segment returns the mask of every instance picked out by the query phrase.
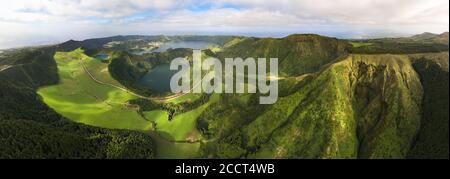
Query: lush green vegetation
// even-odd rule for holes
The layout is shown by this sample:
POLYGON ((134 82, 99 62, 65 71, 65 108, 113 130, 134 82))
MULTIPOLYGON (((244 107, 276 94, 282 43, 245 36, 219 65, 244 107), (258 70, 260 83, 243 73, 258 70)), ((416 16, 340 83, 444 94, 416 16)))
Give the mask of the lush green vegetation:
POLYGON ((23 120, 13 119, 9 120, 3 119, 0 122, 0 143, 2 147, 0 150, 0 158, 22 158, 26 159, 31 158, 100 158, 154 158, 153 143, 150 137, 141 133, 125 131, 111 131, 78 126, 69 124, 62 126, 52 126, 29 120, 23 120))
POLYGON ((142 56, 138 56, 127 53, 122 51, 113 53, 111 62, 108 67, 109 72, 110 72, 112 77, 126 87, 131 90, 137 93, 148 96, 157 96, 162 94, 153 93, 150 89, 142 89, 135 83, 144 76, 149 70, 158 65, 163 64, 168 64, 172 60, 179 57, 185 57, 192 56, 192 49, 168 49, 170 50, 161 53, 157 53, 145 54, 142 56))
POLYGON ((149 136, 139 132, 112 130, 96 128, 73 123, 61 116, 45 105, 36 93, 37 88, 58 83, 59 79, 57 71, 57 66, 53 58, 55 49, 51 48, 44 48, 28 51, 22 51, 11 59, 4 59, 10 62, 15 61, 14 67, 0 73, 0 78, 2 82, 0 85, 0 122, 0 158, 154 158, 155 156, 153 141, 149 136))
MULTIPOLYGON (((211 104, 217 101, 218 96, 214 95, 210 99, 209 95, 204 95, 199 97, 195 100, 191 101, 192 97, 185 97, 185 101, 178 99, 179 103, 158 104, 147 100, 139 99, 126 92, 111 86, 96 83, 84 70, 81 63, 84 63, 86 67, 92 74, 95 78, 108 83, 116 85, 121 85, 109 75, 106 64, 85 55, 81 49, 70 52, 57 52, 54 57, 58 67, 58 74, 61 79, 58 85, 50 86, 39 89, 38 93, 42 96, 45 103, 67 118, 82 123, 95 126, 114 129, 128 129, 142 131, 148 131, 152 130, 157 131, 158 135, 163 138, 156 142, 164 146, 168 146, 167 141, 171 142, 180 141, 197 142, 201 140, 201 137, 197 131, 196 124, 197 117, 211 104)), ((169 151, 171 156, 180 157, 193 156, 193 154, 183 150, 185 148, 190 150, 194 146, 199 146, 194 144, 179 145, 181 149, 175 148, 169 151)))
POLYGON ((414 67, 421 77, 424 89, 423 110, 423 116, 420 130, 417 139, 413 148, 410 152, 409 158, 438 158, 442 159, 449 158, 449 99, 449 82, 448 59, 448 52, 444 54, 432 55, 427 54, 414 57, 418 58, 414 62, 414 67))
POLYGON ((196 123, 198 116, 203 113, 203 111, 211 105, 217 102, 219 98, 219 94, 214 94, 210 97, 209 95, 204 95, 196 100, 194 101, 187 101, 180 103, 175 104, 173 103, 162 104, 158 104, 148 100, 143 100, 143 99, 131 101, 131 103, 141 106, 140 111, 141 115, 148 120, 152 122, 155 129, 161 136, 170 141, 190 141, 192 142, 199 141, 201 138, 197 130, 196 123))
POLYGON ((373 45, 367 46, 363 46, 355 47, 350 50, 351 53, 366 54, 402 54, 423 53, 447 51, 449 50, 448 45, 438 44, 433 44, 411 43, 401 43, 391 42, 393 43, 385 42, 374 42, 368 41, 370 42, 363 42, 366 43, 370 43, 373 45))
POLYGON ((97 72, 93 71, 93 75, 100 75, 94 77, 105 82, 117 83, 110 76, 108 72, 102 72, 98 69, 106 69, 106 65, 85 55, 81 49, 70 52, 57 52, 55 55, 55 60, 58 66, 58 73, 61 81, 56 85, 40 88, 37 93, 42 97, 44 102, 56 111, 65 117, 78 122, 95 126, 118 129, 147 130, 151 129, 151 123, 142 118, 137 112, 136 108, 125 103, 135 97, 128 93, 110 86, 99 84, 89 77, 82 67, 82 62, 86 65, 88 70, 97 70, 97 72), (102 68, 97 67, 102 65, 102 68))
POLYGON ((0 68, 11 67, 0 73, 0 147, 0 158, 448 158, 448 52, 434 53, 448 50, 448 33, 446 43, 444 34, 423 34, 409 38, 379 39, 355 41, 340 40, 316 35, 294 35, 278 39, 271 38, 187 36, 166 37, 162 36, 122 36, 82 41, 71 41, 53 47, 24 49, 8 52, 0 57, 0 68), (192 49, 170 49, 166 52, 135 55, 128 52, 137 46, 144 49, 148 43, 174 41, 209 41, 223 46, 216 49, 203 51, 203 56, 226 57, 278 57, 280 62, 279 99, 274 105, 259 105, 259 94, 188 94, 165 101, 145 99, 127 91, 129 89, 146 96, 154 96, 151 91, 138 89, 132 84, 154 66, 167 63, 175 57, 191 57, 192 49), (109 54, 111 62, 104 62, 91 58, 98 54, 109 54), (92 79, 85 69, 98 81, 92 79))
POLYGON ((228 57, 240 57, 245 59, 249 57, 258 58, 279 58, 279 72, 281 76, 295 76, 318 71, 320 67, 335 60, 339 56, 346 54, 346 49, 350 46, 347 42, 333 38, 331 38, 315 35, 292 35, 285 38, 280 39, 264 38, 260 39, 256 38, 247 38, 230 41, 229 44, 225 44, 228 48, 223 49, 218 55, 221 59, 228 57))
POLYGON ((108 69, 112 77, 125 86, 135 90, 134 83, 148 72, 148 70, 152 68, 150 63, 148 63, 141 59, 137 59, 133 58, 133 56, 125 52, 116 52, 112 57, 111 63, 109 64, 108 69))
POLYGON ((349 52, 353 53, 374 54, 406 54, 421 53, 440 52, 449 50, 448 41, 448 32, 441 34, 434 34, 426 33, 410 37, 404 38, 385 38, 379 39, 359 40, 350 42, 353 46, 349 48, 349 52))
POLYGON ((257 105, 252 105, 251 100, 242 100, 243 96, 227 97, 226 100, 208 109, 201 117, 199 121, 199 128, 205 136, 215 141, 202 145, 203 157, 228 158, 405 158, 419 128, 421 115, 420 109, 422 90, 419 78, 415 72, 407 56, 396 56, 382 55, 378 56, 364 55, 352 55, 344 60, 326 68, 317 74, 310 77, 301 78, 299 82, 293 82, 298 90, 293 93, 289 90, 281 90, 285 92, 276 104, 261 108, 257 105))
POLYGON ((373 43, 365 42, 358 42, 354 41, 356 42, 350 42, 351 45, 355 48, 357 48, 367 46, 371 46, 372 44, 373 43))
POLYGON ((159 134, 153 134, 152 137, 156 144, 156 158, 161 159, 187 159, 198 158, 199 156, 198 152, 199 150, 200 144, 199 142, 195 143, 187 142, 178 142, 168 141, 164 138, 159 136, 159 134))

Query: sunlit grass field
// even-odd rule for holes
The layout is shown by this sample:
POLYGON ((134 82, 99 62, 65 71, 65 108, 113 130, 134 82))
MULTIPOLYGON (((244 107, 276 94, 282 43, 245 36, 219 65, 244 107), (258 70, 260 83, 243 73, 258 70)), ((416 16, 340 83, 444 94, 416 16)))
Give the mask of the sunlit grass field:
POLYGON ((363 42, 350 42, 351 45, 356 48, 360 47, 369 46, 373 45, 373 43, 363 42))
MULTIPOLYGON (((179 115, 175 116, 173 120, 169 121, 167 112, 162 110, 156 110, 148 112, 144 112, 144 117, 137 112, 137 109, 127 105, 127 101, 137 98, 126 92, 110 86, 99 84, 92 80, 84 70, 81 64, 82 60, 89 71, 100 81, 116 85, 121 86, 118 82, 111 77, 108 71, 108 64, 90 57, 84 54, 83 50, 79 49, 71 52, 57 52, 54 57, 57 64, 60 80, 59 84, 42 88, 38 90, 38 94, 42 97, 45 103, 57 112, 67 118, 76 122, 99 127, 114 129, 123 129, 134 130, 151 133, 157 145, 157 154, 158 158, 189 158, 196 157, 200 144, 198 143, 175 143, 172 141, 196 141, 203 140, 196 127, 196 120, 201 113, 211 104, 219 100, 219 95, 213 95, 210 99, 210 101, 195 109, 179 115), (153 123, 157 123, 154 130, 153 123)), ((199 98, 201 94, 187 94, 187 95, 168 101, 175 104, 189 101, 193 101, 199 98)))
POLYGON ((81 49, 70 52, 56 52, 55 57, 58 67, 58 71, 60 78, 60 83, 57 85, 45 87, 38 90, 38 94, 43 98, 44 102, 56 111, 66 117, 74 121, 94 126, 118 129, 143 130, 147 130, 151 129, 151 122, 147 121, 140 116, 135 109, 126 107, 125 103, 129 100, 134 99, 135 97, 123 91, 107 86, 96 83, 86 74, 81 65, 81 60, 83 60, 89 70, 98 78, 107 82, 118 84, 110 77, 108 72, 101 72, 101 69, 107 68, 107 64, 102 63, 85 55, 81 49))

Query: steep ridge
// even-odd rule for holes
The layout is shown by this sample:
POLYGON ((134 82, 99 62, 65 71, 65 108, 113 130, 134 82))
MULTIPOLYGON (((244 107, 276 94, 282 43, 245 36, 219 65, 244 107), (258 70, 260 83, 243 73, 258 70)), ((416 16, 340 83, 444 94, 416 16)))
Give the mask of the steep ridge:
POLYGON ((444 53, 432 54, 419 54, 411 55, 413 62, 413 66, 420 75, 424 90, 423 109, 423 117, 421 123, 421 128, 413 147, 409 154, 408 158, 432 158, 449 159, 449 86, 449 60, 448 52, 442 52, 444 53))
POLYGON ((351 55, 352 68, 358 70, 351 73, 351 69, 346 73, 350 72, 350 78, 353 91, 354 108, 358 111, 358 138, 360 142, 359 155, 360 158, 401 158, 405 157, 420 126, 421 110, 421 103, 423 92, 419 77, 407 56, 383 55, 372 56, 368 55, 351 55))
POLYGON ((244 59, 249 57, 258 58, 279 58, 279 70, 281 76, 296 76, 317 71, 321 66, 334 60, 338 57, 346 53, 346 49, 349 45, 347 42, 333 38, 325 37, 317 35, 307 34, 305 35, 292 35, 281 39, 267 38, 257 39, 259 38, 244 38, 237 42, 234 40, 223 46, 227 47, 221 52, 217 54, 223 59, 227 57, 240 57, 244 59))
MULTIPOLYGON (((306 79, 297 92, 279 99, 277 103, 267 107, 256 117, 248 119, 241 127, 225 134, 216 135, 223 138, 215 142, 202 146, 204 155, 222 158, 231 157, 266 158, 405 158, 420 127, 421 112, 422 88, 419 76, 414 70, 408 57, 401 55, 349 55, 346 59, 335 63, 306 79)), ((221 126, 224 122, 219 119, 203 116, 203 121, 208 126, 221 126)), ((224 109, 222 105, 222 111, 236 111, 236 108, 224 109)), ((246 116, 243 111, 240 116, 246 116)))

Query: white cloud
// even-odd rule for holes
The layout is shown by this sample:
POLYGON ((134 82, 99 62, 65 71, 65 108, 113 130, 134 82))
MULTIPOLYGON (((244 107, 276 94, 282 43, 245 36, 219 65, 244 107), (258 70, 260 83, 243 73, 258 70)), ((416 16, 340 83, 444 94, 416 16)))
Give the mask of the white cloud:
POLYGON ((78 20, 86 18, 91 18, 95 19, 104 18, 123 18, 138 13, 149 11, 162 11, 177 7, 188 1, 186 0, 125 0, 32 0, 34 1, 26 0, 16 0, 12 1, 0 0, 0 16, 2 20, 32 22, 52 22, 68 20, 78 20))
POLYGON ((354 24, 369 25, 378 24, 382 25, 391 24, 416 24, 425 23, 423 24, 440 23, 443 25, 448 25, 449 9, 449 0, 357 0, 359 1, 351 0, 279 0, 275 1, 271 0, 217 0, 213 2, 224 4, 233 4, 254 9, 254 8, 263 9, 269 11, 280 11, 303 18, 323 19, 327 22, 332 22, 348 24, 354 24))
POLYGON ((449 0, 297 0, 163 0, 21 0, 0 0, 0 44, 12 44, 20 38, 43 40, 50 39, 63 41, 72 38, 78 39, 121 34, 153 34, 221 32, 234 33, 265 33, 269 34, 280 33, 300 33, 304 32, 355 37, 374 34, 371 33, 391 32, 412 34, 427 31, 438 33, 448 31, 449 19, 449 0), (198 11, 190 10, 190 7, 199 7, 210 4, 209 8, 198 11))

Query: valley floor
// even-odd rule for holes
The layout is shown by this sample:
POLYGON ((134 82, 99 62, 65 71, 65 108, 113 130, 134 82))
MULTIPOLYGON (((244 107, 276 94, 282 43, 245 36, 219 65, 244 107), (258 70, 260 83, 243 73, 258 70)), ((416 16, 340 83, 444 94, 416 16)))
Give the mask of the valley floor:
MULTIPOLYGON (((169 121, 167 112, 159 110, 145 112, 143 116, 138 113, 138 109, 135 106, 127 104, 129 100, 136 99, 142 96, 131 92, 121 85, 110 76, 107 70, 107 65, 99 61, 86 56, 82 50, 80 49, 70 52, 57 52, 55 55, 55 60, 57 64, 60 78, 60 84, 41 88, 37 92, 43 99, 46 104, 65 117, 79 123, 100 127, 114 129, 124 129, 142 131, 151 134, 156 139, 158 148, 157 152, 157 156, 164 158, 190 158, 195 157, 201 137, 195 126, 195 120, 208 106, 213 100, 192 111, 187 112, 176 116, 173 120, 169 121), (157 124, 156 130, 154 124, 157 124)), ((182 100, 183 95, 176 94, 168 97, 155 99, 162 101, 173 101, 182 100)))

